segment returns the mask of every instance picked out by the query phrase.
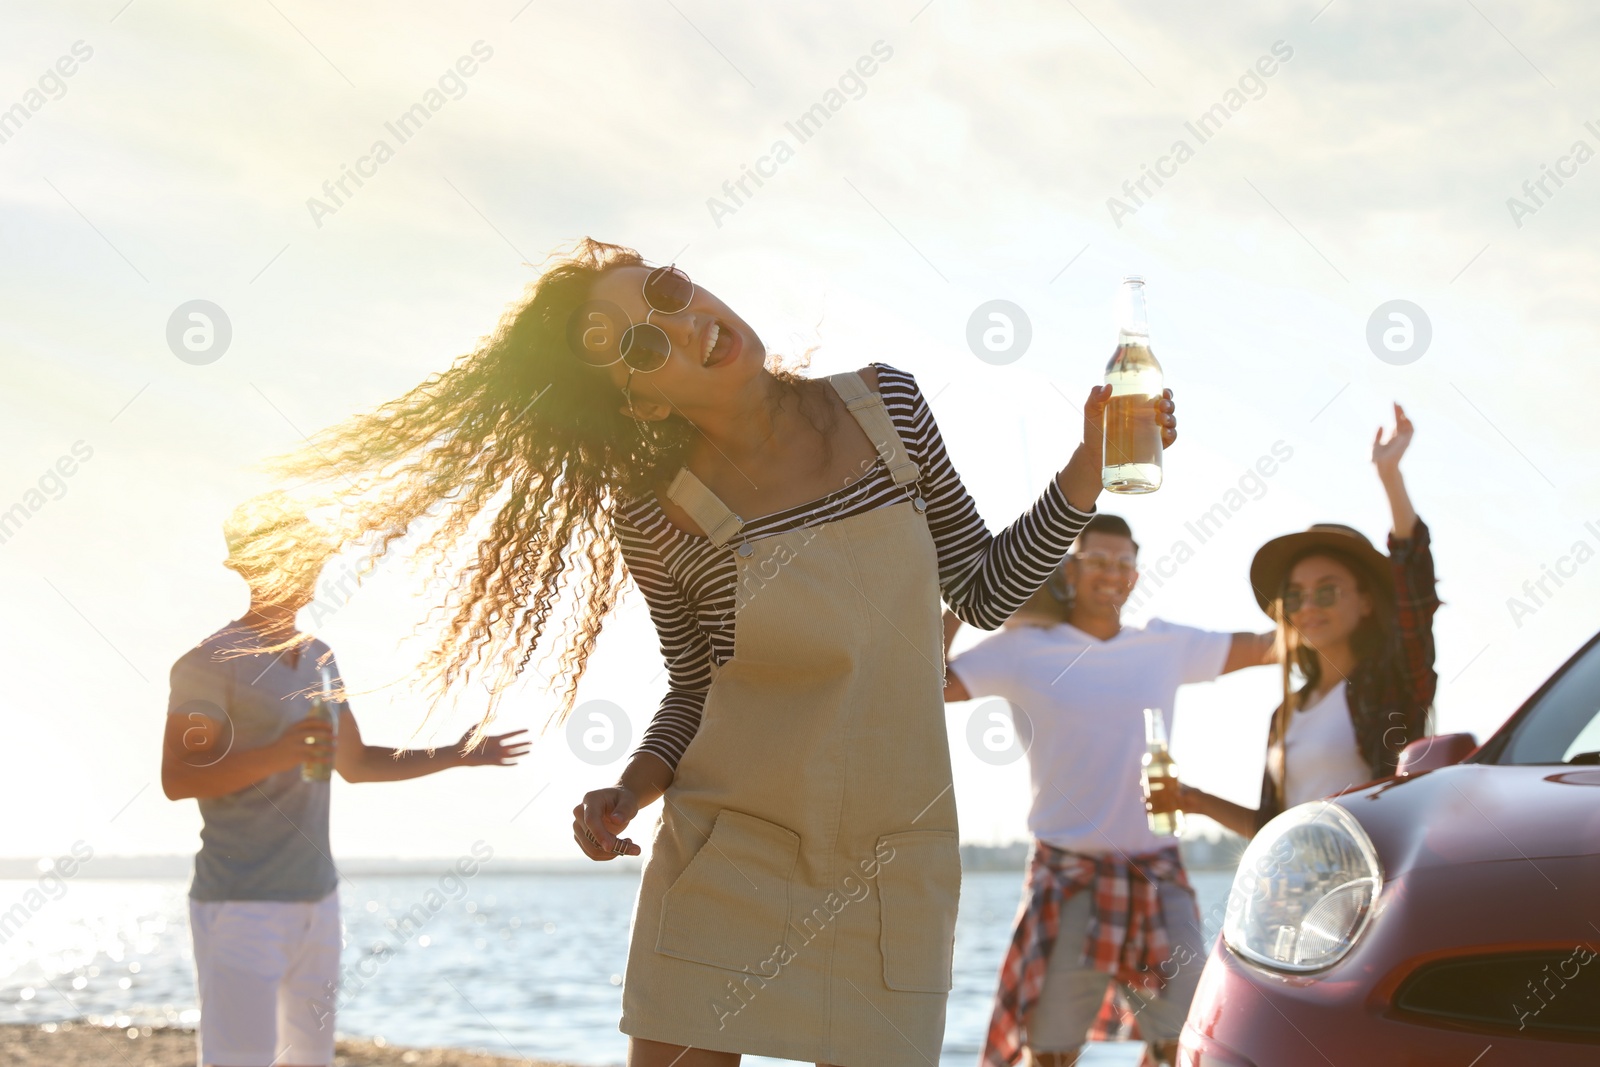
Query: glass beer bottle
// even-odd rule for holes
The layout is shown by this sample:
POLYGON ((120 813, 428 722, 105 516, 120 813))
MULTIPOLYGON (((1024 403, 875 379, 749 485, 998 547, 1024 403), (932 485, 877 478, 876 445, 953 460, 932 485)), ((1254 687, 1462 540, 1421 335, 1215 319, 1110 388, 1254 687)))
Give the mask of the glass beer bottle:
POLYGON ((1145 798, 1149 803, 1148 824, 1153 833, 1165 836, 1180 836, 1183 828, 1183 814, 1178 805, 1178 768, 1168 751, 1166 723, 1161 708, 1144 708, 1146 751, 1142 758, 1142 787, 1145 798))
MULTIPOLYGON (((328 722, 332 730, 337 731, 337 715, 335 703, 332 697, 332 685, 328 668, 323 666, 320 670, 321 678, 321 690, 312 697, 310 713, 306 717, 328 722)), ((325 755, 307 758, 301 765, 301 779, 307 781, 330 781, 333 768, 333 754, 331 748, 325 755)))
POLYGON ((1162 431, 1154 401, 1163 394, 1162 369, 1151 351, 1143 278, 1139 276, 1124 277, 1117 304, 1119 330, 1118 345, 1106 368, 1105 383, 1113 389, 1105 410, 1102 485, 1107 491, 1132 494, 1155 492, 1162 482, 1162 431))

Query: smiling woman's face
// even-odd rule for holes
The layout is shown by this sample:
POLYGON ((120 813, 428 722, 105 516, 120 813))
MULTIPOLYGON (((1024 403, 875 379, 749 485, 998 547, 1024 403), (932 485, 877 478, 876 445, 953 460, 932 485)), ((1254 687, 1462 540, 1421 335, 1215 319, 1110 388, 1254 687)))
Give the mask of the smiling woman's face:
POLYGON ((1348 640, 1361 622, 1374 608, 1371 595, 1360 592, 1355 574, 1341 562, 1325 556, 1312 556, 1299 560, 1291 570, 1286 588, 1286 599, 1292 597, 1298 600, 1293 611, 1287 611, 1288 620, 1314 648, 1348 640))
POLYGON ((647 419, 664 418, 673 408, 686 413, 721 406, 746 390, 752 378, 764 373, 765 348, 753 329, 712 293, 696 283, 689 306, 670 315, 651 309, 643 297, 643 285, 652 268, 630 265, 605 272, 592 286, 584 312, 587 327, 577 334, 592 363, 610 363, 602 369, 619 391, 629 382, 629 366, 617 357, 621 335, 628 325, 648 322, 661 328, 671 343, 671 355, 658 370, 632 373, 630 390, 638 416, 647 419), (623 321, 613 321, 619 311, 623 321))

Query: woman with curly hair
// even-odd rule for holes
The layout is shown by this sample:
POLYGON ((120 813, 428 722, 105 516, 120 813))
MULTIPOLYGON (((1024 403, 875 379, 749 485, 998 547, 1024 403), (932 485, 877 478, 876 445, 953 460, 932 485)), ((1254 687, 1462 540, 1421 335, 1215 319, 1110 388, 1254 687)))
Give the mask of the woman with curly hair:
MULTIPOLYGON (((651 269, 630 249, 587 240, 545 272, 481 348, 401 398, 315 438, 286 471, 329 479, 347 507, 332 544, 368 541, 379 554, 426 515, 442 524, 427 544, 438 566, 468 537, 476 549, 459 574, 445 573, 447 626, 422 667, 441 695, 482 674, 498 694, 550 640, 570 593, 580 601, 555 670, 558 720, 566 715, 596 636, 630 573, 645 596, 667 664, 668 693, 615 785, 589 792, 574 809, 574 840, 595 861, 642 852, 623 832, 644 806, 664 799, 634 916, 621 1019, 633 1067, 726 1067, 747 1053, 833 1064, 914 1065, 937 1059, 942 1039, 961 869, 943 707, 941 598, 969 624, 994 629, 1042 584, 1092 514, 1100 488, 1102 416, 1109 389, 1096 386, 1084 405, 1083 442, 1029 510, 998 535, 991 535, 951 465, 913 375, 884 363, 814 381, 769 360, 759 335, 729 307, 674 266, 651 269)), ((1153 400, 1167 444, 1177 436, 1171 394, 1153 400)))

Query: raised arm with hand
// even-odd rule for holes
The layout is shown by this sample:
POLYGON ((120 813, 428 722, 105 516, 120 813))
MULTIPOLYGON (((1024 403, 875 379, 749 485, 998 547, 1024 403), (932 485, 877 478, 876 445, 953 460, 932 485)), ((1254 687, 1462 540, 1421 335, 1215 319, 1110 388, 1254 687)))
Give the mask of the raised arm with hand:
MULTIPOLYGON (((1092 387, 1084 404, 1081 437, 1071 457, 1033 507, 997 534, 991 534, 946 453, 938 428, 919 389, 914 389, 910 398, 919 435, 910 450, 926 475, 929 526, 938 550, 941 587, 947 605, 963 621, 984 629, 997 629, 1028 599, 1060 564, 1074 539, 1090 518, 1102 487, 1103 425, 1110 386, 1092 387)), ((1170 389, 1152 400, 1166 447, 1177 439, 1175 409, 1170 389)))
POLYGON ((1393 534, 1397 539, 1406 540, 1412 536, 1417 517, 1398 466, 1413 437, 1414 426, 1396 401, 1393 406, 1395 419, 1395 429, 1387 441, 1383 441, 1383 427, 1377 427, 1372 446, 1372 461, 1375 466, 1389 502, 1393 521, 1393 534))
POLYGON ((1387 544, 1394 595, 1394 622, 1388 655, 1393 666, 1394 691, 1405 696, 1400 705, 1387 709, 1381 734, 1372 730, 1362 754, 1376 770, 1390 770, 1404 745, 1427 734, 1429 713, 1438 686, 1432 619, 1442 603, 1437 596, 1429 527, 1416 513, 1398 466, 1413 437, 1414 427, 1398 402, 1394 404, 1395 428, 1388 441, 1383 441, 1381 425, 1373 440, 1372 459, 1389 502, 1393 523, 1387 544))

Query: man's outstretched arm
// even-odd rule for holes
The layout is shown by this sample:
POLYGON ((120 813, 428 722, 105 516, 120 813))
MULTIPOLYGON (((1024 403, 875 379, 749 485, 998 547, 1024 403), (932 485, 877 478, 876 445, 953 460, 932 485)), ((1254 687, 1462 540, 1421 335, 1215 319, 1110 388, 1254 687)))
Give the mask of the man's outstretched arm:
POLYGON ((355 717, 348 707, 341 707, 335 753, 335 766, 341 777, 350 782, 372 782, 408 780, 460 766, 508 766, 528 752, 529 742, 506 740, 527 731, 521 729, 497 735, 487 735, 471 752, 462 752, 471 732, 471 728, 452 746, 432 750, 420 749, 399 750, 364 743, 355 717))

